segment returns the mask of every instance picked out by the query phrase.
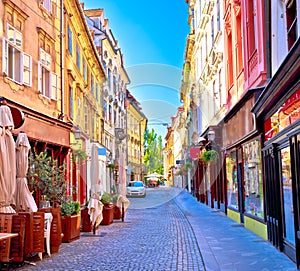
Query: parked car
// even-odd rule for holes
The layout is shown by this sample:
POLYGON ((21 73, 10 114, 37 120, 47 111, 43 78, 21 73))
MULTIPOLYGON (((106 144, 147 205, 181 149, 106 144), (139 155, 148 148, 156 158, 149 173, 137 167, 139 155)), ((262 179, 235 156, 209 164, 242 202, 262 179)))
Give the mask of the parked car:
POLYGON ((146 189, 144 183, 141 181, 132 181, 130 182, 129 182, 126 188, 126 196, 129 197, 131 196, 144 197, 146 196, 146 189))

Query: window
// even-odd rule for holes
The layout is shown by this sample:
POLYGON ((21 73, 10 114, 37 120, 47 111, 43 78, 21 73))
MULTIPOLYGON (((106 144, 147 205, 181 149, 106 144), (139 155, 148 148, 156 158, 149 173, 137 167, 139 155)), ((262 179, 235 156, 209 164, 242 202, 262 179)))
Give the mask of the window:
POLYGON ((69 113, 71 118, 73 119, 74 117, 74 111, 73 96, 73 90, 71 86, 69 86, 69 113))
POLYGON ((68 26, 68 49, 71 55, 73 54, 72 45, 73 47, 72 40, 72 32, 70 28, 70 26, 68 26))
POLYGON ((51 65, 52 59, 51 61, 51 56, 42 49, 40 49, 40 60, 38 63, 38 90, 45 96, 52 99, 57 99, 58 85, 58 79, 57 75, 51 72, 51 65))
POLYGON ((41 0, 40 3, 50 14, 52 11, 52 5, 51 1, 53 0, 41 0))
POLYGON ((238 185, 237 166, 236 155, 236 151, 232 151, 226 155, 226 168, 227 186, 227 190, 228 206, 233 207, 233 208, 238 210, 238 185))
POLYGON ((31 56, 23 52, 22 51, 22 34, 13 27, 7 24, 7 38, 3 38, 3 52, 2 65, 3 71, 9 78, 18 83, 27 85, 31 86, 32 82, 32 60, 31 56))
POLYGON ((221 29, 221 19, 220 15, 221 17, 220 12, 221 14, 220 9, 220 0, 217 0, 217 31, 220 31, 221 29))
POLYGON ((85 59, 83 59, 83 76, 86 83, 87 80, 87 67, 85 59))
POLYGON ((81 66, 80 57, 80 49, 78 43, 76 46, 76 64, 79 71, 80 71, 81 66))
POLYGON ((95 94, 95 86, 94 77, 95 76, 91 75, 91 93, 94 94, 95 94))
POLYGON ((297 29, 297 13, 296 0, 291 0, 287 2, 286 8, 286 12, 287 30, 288 47, 289 51, 297 39, 298 30, 297 29))
POLYGON ((264 217, 263 192, 262 172, 261 161, 261 154, 260 141, 261 140, 257 139, 244 145, 243 146, 244 176, 245 200, 245 212, 263 219, 264 217))
POLYGON ((249 1, 247 21, 247 29, 248 39, 247 37, 248 43, 249 53, 248 57, 250 58, 251 56, 257 48, 257 35, 256 30, 257 26, 256 7, 256 0, 252 0, 250 1, 249 1))
POLYGON ((108 80, 108 86, 110 90, 111 87, 111 71, 112 70, 108 69, 108 77, 107 82, 108 80))

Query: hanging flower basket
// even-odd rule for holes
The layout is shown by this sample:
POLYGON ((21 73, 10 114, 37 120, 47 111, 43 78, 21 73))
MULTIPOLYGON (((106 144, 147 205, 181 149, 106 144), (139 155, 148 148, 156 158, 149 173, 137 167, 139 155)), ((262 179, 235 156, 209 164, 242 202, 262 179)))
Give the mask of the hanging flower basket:
POLYGON ((218 159, 218 152, 214 150, 209 150, 207 151, 203 151, 200 156, 200 158, 203 162, 207 163, 212 162, 216 162, 218 159))
POLYGON ((115 164, 111 163, 112 164, 108 164, 107 167, 110 168, 114 169, 116 166, 115 164))

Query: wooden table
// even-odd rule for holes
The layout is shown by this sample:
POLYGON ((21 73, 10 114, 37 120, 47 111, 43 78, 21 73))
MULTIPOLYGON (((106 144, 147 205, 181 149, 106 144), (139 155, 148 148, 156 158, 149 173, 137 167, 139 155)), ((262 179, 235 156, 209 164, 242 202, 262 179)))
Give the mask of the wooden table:
POLYGON ((0 233, 0 241, 9 239, 15 237, 19 236, 18 235, 18 233, 0 233))

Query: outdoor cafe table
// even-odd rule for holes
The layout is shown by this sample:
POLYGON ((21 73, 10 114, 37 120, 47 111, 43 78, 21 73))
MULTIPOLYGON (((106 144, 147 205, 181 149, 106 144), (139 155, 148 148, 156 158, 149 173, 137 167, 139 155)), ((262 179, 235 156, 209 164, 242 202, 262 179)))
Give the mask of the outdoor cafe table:
POLYGON ((18 233, 0 233, 0 241, 8 239, 15 237, 19 236, 18 235, 18 233))

